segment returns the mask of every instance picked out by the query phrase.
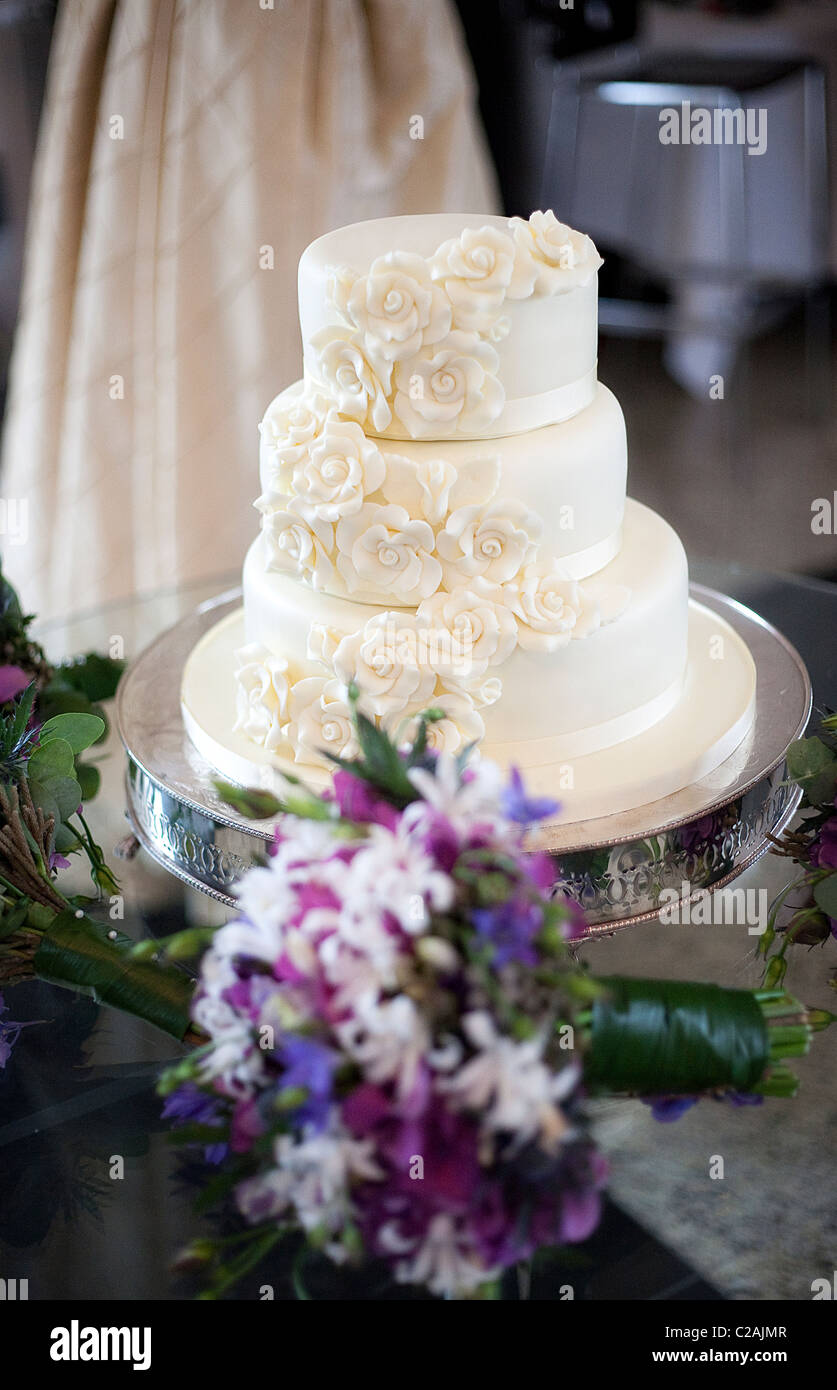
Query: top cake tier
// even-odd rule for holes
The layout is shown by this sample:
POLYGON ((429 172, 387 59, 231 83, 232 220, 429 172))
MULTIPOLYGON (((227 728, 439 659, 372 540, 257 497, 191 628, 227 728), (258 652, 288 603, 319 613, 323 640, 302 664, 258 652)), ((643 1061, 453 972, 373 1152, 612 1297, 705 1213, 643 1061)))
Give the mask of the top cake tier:
POLYGON ((308 245, 299 264, 299 305, 306 380, 370 434, 399 439, 474 439, 510 435, 566 420, 589 405, 595 392, 597 336, 597 271, 602 262, 590 238, 565 226, 550 212, 534 212, 528 220, 476 214, 431 214, 372 220, 337 229, 308 245))

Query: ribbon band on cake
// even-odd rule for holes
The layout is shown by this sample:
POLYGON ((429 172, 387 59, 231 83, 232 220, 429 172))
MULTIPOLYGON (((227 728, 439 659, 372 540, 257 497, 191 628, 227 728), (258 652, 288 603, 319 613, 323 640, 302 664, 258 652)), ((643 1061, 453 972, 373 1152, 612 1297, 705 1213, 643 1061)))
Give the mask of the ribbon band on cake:
MULTIPOLYGON (((494 439, 523 433, 563 422, 577 415, 593 402, 597 385, 597 362, 580 377, 547 391, 527 396, 508 398, 490 428, 482 430, 470 429, 465 437, 472 439, 494 439)), ((368 436, 408 441, 415 437, 402 428, 395 417, 386 429, 376 432, 367 424, 365 428, 368 436)), ((328 389, 312 369, 310 362, 306 359, 304 366, 305 384, 315 391, 327 394, 328 389)), ((462 437, 455 429, 448 435, 439 435, 440 439, 462 437)), ((422 436, 429 442, 433 436, 422 436)))
POLYGON ((492 744, 490 756, 503 764, 515 765, 521 768, 536 767, 583 757, 636 737, 655 725, 674 709, 680 698, 684 682, 682 674, 652 699, 629 711, 604 722, 565 734, 502 744, 492 744))

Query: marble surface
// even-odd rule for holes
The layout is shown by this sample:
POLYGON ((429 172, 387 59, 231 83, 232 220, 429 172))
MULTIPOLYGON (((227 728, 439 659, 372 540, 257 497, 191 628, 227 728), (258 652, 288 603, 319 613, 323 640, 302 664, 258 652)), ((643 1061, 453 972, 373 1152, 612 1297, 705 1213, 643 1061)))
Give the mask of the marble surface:
MULTIPOLYGON (((810 1299, 812 1279, 832 1276, 837 1254, 837 1208, 834 1197, 833 1157, 837 1124, 837 1027, 816 1037, 810 1055, 790 1063, 803 1083, 794 1100, 766 1099, 761 1107, 738 1108, 704 1099, 673 1124, 654 1121, 649 1108, 630 1100, 597 1101, 592 1107, 595 1132, 612 1165, 611 1194, 618 1203, 727 1296, 734 1299, 810 1299), (710 1158, 723 1157, 724 1177, 710 1178, 710 1158)), ((582 953, 596 972, 657 975, 683 979, 707 980, 733 987, 754 987, 760 984, 762 965, 755 957, 756 937, 748 935, 746 926, 666 926, 653 922, 590 944, 582 953)), ((837 999, 827 982, 836 965, 833 941, 822 948, 793 950, 786 985, 795 996, 810 1005, 837 1011, 837 999)), ((766 888, 772 897, 788 879, 786 860, 767 855, 738 880, 735 887, 766 888)))

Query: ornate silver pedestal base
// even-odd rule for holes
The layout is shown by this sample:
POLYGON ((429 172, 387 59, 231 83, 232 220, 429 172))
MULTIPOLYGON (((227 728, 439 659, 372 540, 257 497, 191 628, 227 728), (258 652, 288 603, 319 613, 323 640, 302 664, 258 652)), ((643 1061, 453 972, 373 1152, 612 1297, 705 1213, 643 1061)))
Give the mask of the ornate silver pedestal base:
MULTIPOLYGON (((556 884, 582 903, 593 934, 608 933, 658 915, 661 892, 672 889, 686 896, 723 886, 750 865, 767 847, 767 834, 777 834, 790 820, 799 802, 799 790, 784 782, 787 745, 803 732, 811 710, 811 686, 800 656, 781 634, 755 614, 722 594, 693 585, 692 596, 727 620, 748 645, 758 670, 755 725, 740 747, 708 777, 670 796, 620 815, 553 827, 543 844, 556 858, 556 884)), ((181 675, 188 654, 201 636, 241 600, 237 591, 210 601, 155 641, 129 668, 117 693, 117 718, 127 754, 128 817, 140 842, 159 863, 191 885, 232 906, 231 885, 266 847, 265 822, 247 822, 219 800, 212 786, 213 770, 198 754, 183 729, 179 699, 181 675)))

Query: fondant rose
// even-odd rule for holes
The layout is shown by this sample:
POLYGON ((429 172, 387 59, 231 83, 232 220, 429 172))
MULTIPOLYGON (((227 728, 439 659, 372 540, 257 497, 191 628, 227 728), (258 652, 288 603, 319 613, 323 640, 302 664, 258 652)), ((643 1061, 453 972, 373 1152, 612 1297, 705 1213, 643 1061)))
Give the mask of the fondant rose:
POLYGON ((285 510, 262 506, 263 513, 262 526, 268 558, 268 569, 304 577, 316 588, 334 588, 337 583, 337 577, 330 557, 334 543, 334 529, 331 524, 316 517, 306 517, 302 515, 300 500, 294 498, 285 510))
POLYGON ((314 391, 284 392, 270 404, 259 426, 263 443, 262 458, 266 461, 269 475, 265 480, 268 491, 277 494, 290 493, 292 468, 306 454, 308 446, 321 432, 331 407, 324 397, 314 391))
POLYGON ((485 673, 488 667, 505 661, 515 647, 517 640, 517 626, 514 616, 507 606, 502 588, 481 576, 476 576, 469 583, 450 592, 438 592, 422 602, 418 609, 418 616, 434 639, 432 653, 436 657, 433 663, 443 679, 448 677, 467 687, 485 673))
POLYGON ((391 362, 415 355, 422 347, 436 344, 446 336, 451 327, 451 305, 443 292, 433 281, 426 261, 417 255, 396 251, 374 260, 367 274, 357 277, 349 287, 344 278, 337 282, 339 304, 346 316, 362 335, 369 355, 391 362))
POLYGON ((406 604, 416 603, 436 590, 441 582, 441 567, 433 552, 434 534, 430 526, 422 520, 412 520, 404 508, 394 505, 381 506, 367 502, 356 514, 342 519, 337 526, 337 566, 350 592, 367 592, 389 594, 406 604))
POLYGON ((374 442, 368 438, 357 423, 331 418, 319 436, 300 457, 293 470, 292 483, 293 490, 300 503, 300 512, 305 518, 335 522, 360 510, 366 496, 379 488, 385 475, 384 459, 374 442))
POLYGON ((339 757, 353 758, 359 752, 352 721, 351 711, 345 696, 345 688, 336 680, 313 675, 297 681, 290 690, 288 709, 290 719, 288 732, 293 748, 295 761, 305 763, 321 761, 317 756, 327 752, 339 757))
POLYGON ((525 563, 533 559, 535 546, 541 535, 542 523, 538 516, 518 500, 499 500, 486 507, 471 506, 459 508, 450 515, 444 529, 437 537, 437 552, 443 562, 446 588, 453 590, 475 574, 501 584, 513 578, 525 563))
POLYGON ((508 291, 509 297, 518 298, 533 293, 546 295, 566 291, 588 283, 603 263, 591 239, 557 220, 553 212, 534 211, 527 221, 518 217, 512 218, 509 223, 517 251, 514 285, 508 291))
POLYGON ((557 564, 548 568, 533 565, 527 566, 514 582, 505 586, 507 601, 518 622, 518 639, 520 646, 527 650, 554 651, 566 645, 573 639, 587 636, 601 624, 598 605, 586 596, 581 584, 566 577, 557 564))
POLYGON ((473 335, 453 330, 439 349, 395 365, 395 414, 412 438, 442 438, 457 433, 479 433, 488 428, 501 412, 504 402, 504 391, 496 376, 498 358, 494 347, 473 335))
MULTIPOLYGON (((485 734, 485 726, 469 695, 463 691, 447 691, 432 698, 432 707, 443 711, 443 719, 427 723, 427 745, 434 751, 452 753, 458 753, 468 745, 480 741, 485 734)), ((404 730, 404 742, 412 741, 417 731, 417 715, 427 706, 411 708, 407 713, 414 716, 404 730)))
POLYGON ((387 397, 391 383, 391 368, 385 364, 371 362, 364 348, 362 336, 339 328, 325 328, 314 336, 311 343, 316 355, 316 366, 324 385, 338 412, 362 424, 370 421, 374 430, 379 432, 387 428, 392 417, 387 397))
POLYGON ((486 455, 463 461, 458 469, 443 457, 415 461, 396 454, 385 453, 386 472, 381 490, 387 501, 404 506, 411 515, 422 514, 431 525, 438 526, 449 512, 461 506, 487 502, 496 492, 500 474, 499 457, 486 455))
POLYGON ((420 640, 416 615, 395 610, 377 614, 367 622, 361 631, 344 636, 334 653, 333 664, 336 677, 345 684, 356 681, 365 702, 375 715, 384 716, 400 713, 411 701, 425 707, 430 699, 436 683, 436 675, 427 665, 416 660, 420 640))
POLYGON ((250 644, 236 651, 235 683, 236 715, 234 731, 241 731, 250 739, 271 751, 277 750, 284 743, 288 717, 289 682, 287 676, 288 661, 275 655, 261 644, 250 644))
POLYGON ((457 328, 487 331, 498 314, 515 273, 515 243, 509 235, 495 227, 485 226, 479 229, 466 228, 459 237, 443 242, 431 260, 433 276, 441 282, 453 307, 454 323, 457 328))

